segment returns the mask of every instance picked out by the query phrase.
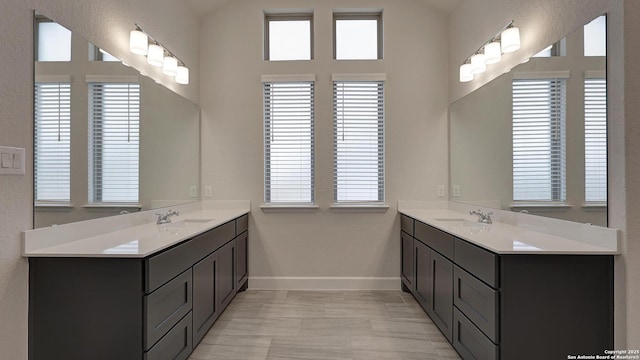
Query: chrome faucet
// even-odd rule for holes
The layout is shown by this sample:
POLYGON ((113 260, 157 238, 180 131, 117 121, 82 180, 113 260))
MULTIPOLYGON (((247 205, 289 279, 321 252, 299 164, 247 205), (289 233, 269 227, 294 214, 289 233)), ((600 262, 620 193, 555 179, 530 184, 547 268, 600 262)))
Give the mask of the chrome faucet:
POLYGON ((491 215, 494 213, 492 212, 485 213, 479 209, 477 210, 473 210, 469 211, 470 216, 471 215, 477 215, 478 217, 478 222, 488 224, 492 224, 492 222, 491 215))
POLYGON ((158 213, 154 214, 158 216, 156 224, 158 224, 158 225, 171 223, 171 217, 179 215, 179 212, 171 210, 168 210, 168 212, 164 214, 158 213))

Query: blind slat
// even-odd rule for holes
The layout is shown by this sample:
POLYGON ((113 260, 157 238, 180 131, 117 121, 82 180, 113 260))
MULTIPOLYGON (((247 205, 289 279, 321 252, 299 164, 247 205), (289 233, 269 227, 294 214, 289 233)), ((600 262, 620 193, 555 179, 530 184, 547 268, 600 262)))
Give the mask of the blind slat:
POLYGON ((607 116, 606 79, 600 78, 589 78, 584 80, 585 152, 585 202, 607 202, 607 116))
POLYGON ((566 201, 565 115, 566 79, 514 79, 512 85, 512 107, 513 171, 513 201, 566 201))
POLYGON ((334 125, 334 202, 339 203, 380 203, 384 202, 384 81, 364 81, 360 82, 340 81, 333 81, 334 125))
POLYGON ((265 166, 265 203, 313 204, 315 200, 314 189, 314 82, 303 81, 301 82, 264 82, 263 87, 265 166))
POLYGON ((91 202, 126 202, 137 203, 139 198, 139 136, 140 86, 136 83, 93 83, 89 83, 90 151, 89 197, 91 202))
POLYGON ((70 83, 35 83, 35 105, 34 109, 35 127, 34 151, 35 185, 35 201, 70 201, 70 97, 70 83))

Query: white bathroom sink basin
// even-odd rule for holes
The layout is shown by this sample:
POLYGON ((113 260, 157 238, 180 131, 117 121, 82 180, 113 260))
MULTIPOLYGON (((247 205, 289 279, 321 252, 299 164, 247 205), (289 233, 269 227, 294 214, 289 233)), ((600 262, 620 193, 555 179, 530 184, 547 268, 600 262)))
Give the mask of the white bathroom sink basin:
POLYGON ((460 218, 436 218, 433 220, 445 222, 453 226, 465 228, 482 228, 487 226, 487 224, 477 222, 460 218))
POLYGON ((173 221, 170 223, 158 225, 166 229, 174 229, 187 227, 196 225, 208 222, 215 220, 216 219, 204 218, 187 218, 189 219, 185 219, 177 221, 173 221))

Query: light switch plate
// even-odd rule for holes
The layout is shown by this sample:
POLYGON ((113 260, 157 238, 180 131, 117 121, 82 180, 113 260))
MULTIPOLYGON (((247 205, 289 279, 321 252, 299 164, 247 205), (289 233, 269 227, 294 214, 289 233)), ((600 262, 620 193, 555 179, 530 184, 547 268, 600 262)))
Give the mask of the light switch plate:
POLYGON ((191 186, 190 189, 190 197, 195 197, 199 196, 197 194, 197 187, 195 186, 191 186))
POLYGON ((0 165, 0 175, 25 175, 25 149, 12 147, 0 146, 0 152, 1 156, 0 165))
POLYGON ((204 191, 204 196, 207 198, 211 198, 212 196, 212 186, 210 185, 206 185, 204 191))
POLYGON ((443 185, 438 185, 437 188, 437 197, 441 198, 445 197, 445 186, 443 185))
POLYGON ((452 185, 452 196, 455 197, 460 197, 461 195, 460 185, 452 185))

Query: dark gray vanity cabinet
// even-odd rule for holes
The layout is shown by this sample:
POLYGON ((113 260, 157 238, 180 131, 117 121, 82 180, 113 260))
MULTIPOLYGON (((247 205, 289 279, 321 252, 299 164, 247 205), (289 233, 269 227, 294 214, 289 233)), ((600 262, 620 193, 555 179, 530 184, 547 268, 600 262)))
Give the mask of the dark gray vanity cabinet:
POLYGON ((105 258, 97 257, 53 258, 35 257, 29 258, 30 269, 29 298, 29 360, 54 359, 74 360, 79 359, 105 360, 122 359, 161 360, 185 360, 239 290, 247 287, 246 257, 248 243, 247 214, 146 258, 105 258), (237 271, 239 262, 245 263, 241 278, 237 271), (243 253, 237 252, 238 244, 243 244, 243 253))
POLYGON ((497 254, 406 216, 402 215, 402 288, 412 294, 464 360, 565 359, 567 355, 586 354, 603 354, 605 350, 613 348, 613 255, 535 254, 497 254), (414 241, 412 253, 405 253, 404 248, 409 236, 414 241), (411 287, 406 279, 413 279, 415 287, 411 287), (404 229, 415 229, 413 236, 404 229), (404 264, 410 258, 413 264, 404 264), (413 274, 404 274, 411 269, 413 274))

